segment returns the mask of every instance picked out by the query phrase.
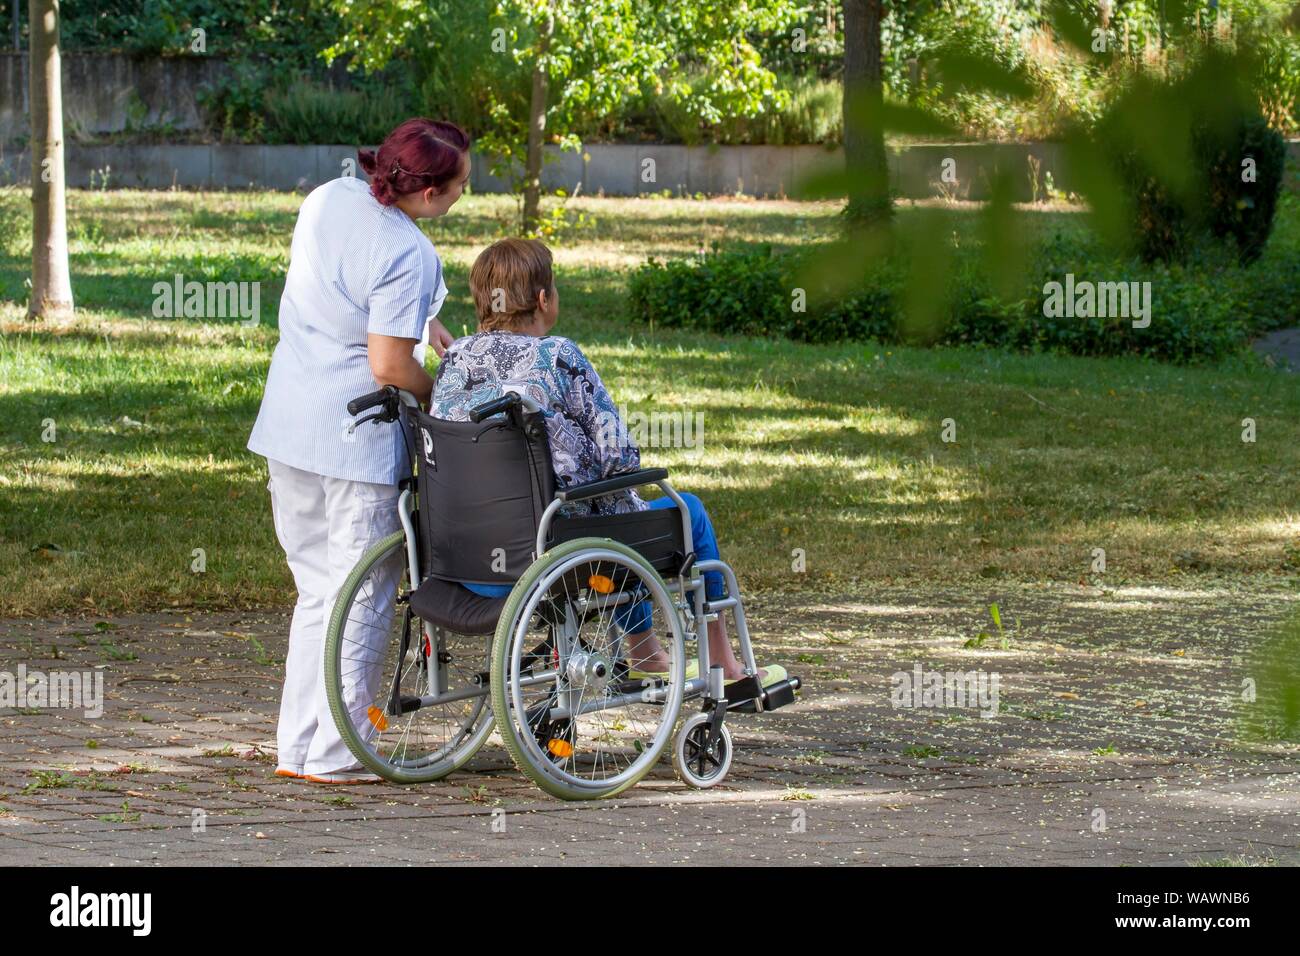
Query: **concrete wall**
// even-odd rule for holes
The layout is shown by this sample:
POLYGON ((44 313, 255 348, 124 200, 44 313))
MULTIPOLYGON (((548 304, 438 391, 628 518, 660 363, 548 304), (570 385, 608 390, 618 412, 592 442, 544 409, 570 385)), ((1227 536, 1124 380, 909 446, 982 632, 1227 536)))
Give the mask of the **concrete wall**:
MULTIPOLYGON (((672 145, 589 145, 582 155, 553 151, 554 161, 544 166, 544 188, 616 196, 659 193, 807 197, 810 182, 843 169, 839 148, 758 146, 692 147, 672 145)), ((102 185, 106 173, 109 187, 154 188, 306 189, 346 172, 357 173, 354 146, 165 145, 159 146, 92 146, 67 144, 67 180, 72 187, 102 185)), ((957 199, 985 198, 992 170, 1005 167, 1012 172, 1020 199, 1031 199, 1028 156, 1040 161, 1040 177, 1049 170, 1057 189, 1068 189, 1070 177, 1054 144, 960 145, 911 146, 890 155, 891 184, 903 197, 920 198, 948 192, 957 199), (953 158, 958 182, 950 187, 940 186, 943 159, 953 158)), ((12 150, 0 153, 0 176, 6 181, 27 181, 30 155, 12 150)), ((476 192, 502 192, 507 184, 491 175, 487 159, 476 155, 470 184, 476 192)))
MULTIPOLYGON (((136 58, 120 54, 67 54, 62 57, 62 86, 64 101, 65 133, 70 140, 82 135, 122 132, 129 127, 155 127, 169 125, 178 130, 200 129, 200 117, 195 98, 198 91, 222 75, 227 68, 221 59, 204 57, 136 58)), ((29 136, 28 99, 28 59, 26 53, 0 52, 0 143, 29 136)))
MULTIPOLYGON (((818 147, 693 147, 654 145, 590 145, 583 154, 561 153, 543 170, 545 188, 617 196, 659 193, 806 197, 815 177, 842 169, 842 152, 818 147)), ((87 146, 70 143, 67 148, 67 176, 71 187, 108 186, 112 188, 202 188, 304 190, 347 172, 357 175, 354 146, 165 145, 161 146, 87 146)), ((891 186, 903 198, 921 198, 944 195, 959 199, 986 199, 994 170, 1007 169, 1020 201, 1032 199, 1030 157, 1036 160, 1040 190, 1049 173, 1057 191, 1078 191, 1057 144, 948 144, 910 146, 889 155, 891 186), (953 159, 956 184, 942 183, 944 159, 953 159)), ((27 181, 31 170, 28 152, 0 149, 0 182, 27 181)), ((474 192, 503 192, 507 185, 490 174, 488 161, 476 155, 471 180, 474 192)), ((1288 142, 1288 161, 1293 171, 1300 160, 1300 141, 1288 142)))
MULTIPOLYGON (((804 184, 821 172, 842 168, 841 150, 814 146, 743 146, 695 147, 649 144, 591 144, 580 154, 547 148, 552 160, 543 167, 542 183, 547 190, 563 189, 571 193, 581 185, 581 194, 623 196, 669 192, 674 195, 702 193, 707 195, 740 194, 759 196, 801 196, 804 184)), ((479 192, 501 192, 509 188, 506 182, 491 175, 489 160, 477 156, 470 183, 479 192)))
MULTIPOLYGON (((588 145, 584 155, 563 154, 543 171, 543 185, 571 191, 581 181, 583 192, 611 195, 632 195, 663 192, 716 195, 734 194, 803 198, 814 193, 819 179, 842 171, 842 150, 813 146, 742 146, 698 147, 651 145, 588 145)), ((1020 200, 1032 199, 1028 159, 1031 155, 1040 162, 1038 174, 1041 188, 1044 170, 1050 170, 1057 189, 1069 175, 1063 170, 1060 150, 1055 144, 946 144, 909 146, 889 152, 890 184, 903 197, 919 198, 940 194, 942 162, 952 157, 957 182, 948 188, 955 199, 982 199, 988 196, 990 175, 997 168, 1011 171, 1020 200)), ((479 191, 500 191, 505 185, 488 174, 484 163, 472 182, 479 191)))

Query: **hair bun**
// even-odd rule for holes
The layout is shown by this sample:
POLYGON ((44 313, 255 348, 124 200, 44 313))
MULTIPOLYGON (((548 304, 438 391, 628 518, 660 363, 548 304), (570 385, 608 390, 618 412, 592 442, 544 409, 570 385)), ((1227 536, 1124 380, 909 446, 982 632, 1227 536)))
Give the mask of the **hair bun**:
POLYGON ((440 190, 463 171, 464 156, 470 149, 470 139, 457 125, 443 121, 437 122, 424 118, 413 118, 402 123, 389 134, 377 150, 361 149, 357 154, 361 167, 370 179, 371 193, 378 202, 386 206, 395 204, 401 196, 432 187, 440 190))

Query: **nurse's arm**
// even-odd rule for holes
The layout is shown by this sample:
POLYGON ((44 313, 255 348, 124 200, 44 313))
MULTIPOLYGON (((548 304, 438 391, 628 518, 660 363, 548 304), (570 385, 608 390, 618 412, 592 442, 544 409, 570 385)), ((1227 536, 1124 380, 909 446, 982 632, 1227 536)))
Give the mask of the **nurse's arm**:
POLYGON ((413 351, 419 340, 369 333, 367 337, 367 346, 370 369, 377 385, 392 385, 410 392, 423 404, 427 404, 431 396, 433 379, 413 355, 413 351))

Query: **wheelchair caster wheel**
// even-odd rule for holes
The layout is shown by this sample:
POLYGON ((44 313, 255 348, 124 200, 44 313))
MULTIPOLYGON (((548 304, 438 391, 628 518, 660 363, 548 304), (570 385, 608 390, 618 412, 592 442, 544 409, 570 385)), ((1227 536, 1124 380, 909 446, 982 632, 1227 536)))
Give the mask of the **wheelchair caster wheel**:
POLYGON ((732 738, 729 728, 724 724, 712 751, 707 748, 712 717, 708 712, 700 712, 684 721, 675 738, 673 764, 680 778, 690 787, 700 789, 709 788, 721 782, 729 770, 733 756, 732 738))

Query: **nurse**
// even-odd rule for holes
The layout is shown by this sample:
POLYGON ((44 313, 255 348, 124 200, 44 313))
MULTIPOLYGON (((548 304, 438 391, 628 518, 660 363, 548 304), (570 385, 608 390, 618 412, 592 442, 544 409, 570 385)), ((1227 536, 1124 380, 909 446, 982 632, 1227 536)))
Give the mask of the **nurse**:
MULTIPOLYGON (((353 566, 371 545, 398 529, 396 481, 405 470, 407 453, 398 428, 367 426, 350 433, 346 402, 381 385, 395 385, 428 403, 433 383, 423 364, 425 335, 440 356, 453 339, 436 317, 447 294, 440 258, 416 221, 443 216, 460 197, 470 174, 469 137, 453 123, 411 118, 394 129, 377 151, 360 150, 358 160, 372 181, 343 176, 317 188, 303 201, 293 235, 290 262, 279 314, 280 338, 272 359, 261 407, 247 447, 267 459, 273 520, 299 594, 292 618, 278 730, 278 775, 334 784, 379 780, 361 769, 334 727, 323 682, 323 640, 336 593, 353 566)), ((372 607, 373 626, 361 631, 387 635, 392 606, 372 607)))

